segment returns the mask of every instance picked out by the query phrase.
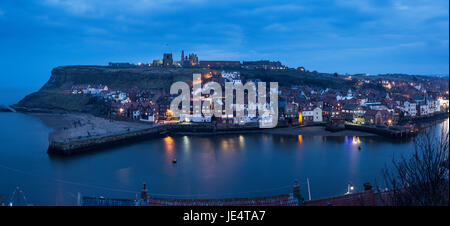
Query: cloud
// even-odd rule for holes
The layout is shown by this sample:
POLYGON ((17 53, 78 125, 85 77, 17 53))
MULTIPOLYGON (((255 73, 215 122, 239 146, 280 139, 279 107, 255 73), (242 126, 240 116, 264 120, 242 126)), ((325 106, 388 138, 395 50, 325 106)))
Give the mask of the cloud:
POLYGON ((278 13, 295 12, 300 11, 305 9, 305 8, 299 5, 293 4, 284 4, 282 5, 274 5, 259 7, 254 8, 250 9, 241 10, 240 13, 242 15, 254 15, 263 14, 278 13))
POLYGON ((189 4, 200 4, 206 1, 204 0, 135 0, 131 1, 127 0, 107 1, 99 0, 46 0, 42 3, 47 6, 60 8, 74 15, 92 17, 101 17, 114 14, 141 13, 153 13, 157 11, 175 10, 182 6, 189 4))
POLYGON ((291 30, 293 29, 287 28, 289 27, 283 24, 278 23, 274 23, 264 27, 264 30, 270 31, 281 32, 286 32, 291 30))
POLYGON ((44 3, 45 5, 62 8, 63 9, 73 14, 80 15, 91 13, 94 13, 95 8, 94 7, 93 2, 81 0, 45 0, 44 3))
MULTIPOLYGON (((75 63, 79 60, 85 62, 85 56, 108 62, 110 57, 114 59, 144 61, 160 56, 162 52, 170 51, 175 54, 181 51, 198 53, 200 59, 256 60, 261 59, 279 60, 291 67, 301 65, 317 71, 348 72, 357 64, 361 68, 367 68, 367 73, 390 72, 384 66, 393 62, 403 65, 399 70, 409 72, 412 67, 427 62, 429 68, 448 68, 448 28, 449 24, 448 1, 436 0, 363 0, 301 0, 229 0, 225 1, 207 0, 118 0, 114 1, 94 0, 16 0, 0 2, 0 21, 3 29, 0 29, 0 43, 17 43, 17 48, 26 49, 42 47, 53 53, 64 51, 75 53, 75 57, 65 57, 75 63), (8 12, 7 16, 1 17, 1 12, 8 12)), ((61 59, 55 56, 55 65, 61 59)), ((4 44, 0 47, 10 47, 4 44)))

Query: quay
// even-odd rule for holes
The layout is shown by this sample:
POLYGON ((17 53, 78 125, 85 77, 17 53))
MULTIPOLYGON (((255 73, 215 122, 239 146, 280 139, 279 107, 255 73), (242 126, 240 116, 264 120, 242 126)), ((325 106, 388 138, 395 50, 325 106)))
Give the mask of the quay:
MULTIPOLYGON (((200 133, 211 134, 223 132, 258 131, 263 132, 271 129, 265 129, 259 128, 258 123, 249 123, 245 125, 236 125, 207 123, 171 123, 167 124, 156 124, 150 127, 135 129, 129 129, 117 133, 87 136, 80 137, 54 138, 49 140, 48 154, 65 155, 70 155, 103 149, 116 146, 145 140, 170 134, 185 133, 200 133)), ((293 126, 297 128, 309 126, 325 126, 325 129, 334 132, 342 130, 352 130, 365 132, 394 139, 406 139, 411 138, 417 135, 420 129, 415 127, 402 126, 361 125, 346 122, 341 128, 337 128, 336 131, 324 124, 301 125, 293 126)), ((436 120, 448 118, 448 113, 433 116, 433 120, 436 120)), ((290 125, 285 121, 280 121, 276 128, 288 127, 290 125)), ((426 120, 421 118, 421 121, 426 120)))
POLYGON ((407 117, 400 122, 403 124, 412 123, 421 125, 418 127, 412 127, 396 125, 397 126, 390 126, 368 125, 360 125, 352 123, 346 122, 345 125, 345 129, 352 130, 367 132, 375 134, 386 137, 397 139, 403 139, 413 137, 417 135, 421 129, 424 129, 430 125, 426 126, 422 125, 433 122, 436 122, 447 119, 449 117, 448 112, 441 112, 443 113, 436 114, 430 117, 407 117))
POLYGON ((361 131, 371 133, 385 137, 393 138, 398 139, 404 139, 408 138, 413 137, 418 134, 418 130, 416 129, 412 129, 408 127, 400 126, 389 126, 391 127, 386 126, 366 125, 359 125, 351 123, 346 123, 345 125, 345 129, 352 130, 361 131))
MULTIPOLYGON (((245 125, 198 124, 194 123, 189 124, 181 123, 172 124, 159 124, 149 128, 126 131, 121 133, 83 137, 78 137, 63 139, 51 139, 49 142, 49 146, 47 151, 49 154, 62 155, 67 155, 65 156, 97 150, 104 149, 118 145, 141 141, 161 136, 172 133, 189 132, 203 132, 208 133, 234 131, 265 130, 260 128, 257 123, 245 125)), ((281 123, 276 127, 286 127, 288 124, 281 123)))

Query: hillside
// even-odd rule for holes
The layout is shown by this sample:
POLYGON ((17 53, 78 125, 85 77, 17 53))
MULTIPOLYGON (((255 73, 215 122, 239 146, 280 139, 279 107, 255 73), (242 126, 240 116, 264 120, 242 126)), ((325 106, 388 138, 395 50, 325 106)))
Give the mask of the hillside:
MULTIPOLYGON (((143 68, 137 67, 123 68, 119 68, 104 66, 61 66, 53 69, 49 80, 40 90, 27 96, 17 104, 12 106, 19 110, 42 109, 50 110, 87 112, 100 115, 107 111, 105 103, 87 95, 66 95, 73 85, 84 84, 102 84, 106 85, 111 89, 116 89, 125 90, 130 88, 149 89, 169 89, 172 83, 179 81, 192 81, 192 73, 220 73, 221 69, 179 68, 143 68)), ((263 70, 229 69, 231 71, 240 71, 242 80, 257 78, 267 82, 278 82, 280 87, 289 87, 292 85, 305 85, 316 89, 335 88, 345 90, 349 88, 355 88, 355 80, 352 81, 344 80, 342 75, 313 72, 302 72, 295 70, 275 71, 263 70)), ((367 76, 361 75, 354 75, 354 78, 361 77, 365 79, 374 79, 374 77, 380 77, 399 78, 409 80, 415 80, 417 76, 401 75, 367 76)))

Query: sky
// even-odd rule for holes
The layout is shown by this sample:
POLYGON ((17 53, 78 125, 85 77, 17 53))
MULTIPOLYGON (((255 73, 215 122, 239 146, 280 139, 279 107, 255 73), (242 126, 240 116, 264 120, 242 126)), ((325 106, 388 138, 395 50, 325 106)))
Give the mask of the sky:
POLYGON ((39 88, 49 79, 52 68, 62 65, 105 65, 109 62, 150 62, 154 59, 161 59, 164 52, 172 52, 176 61, 180 58, 181 51, 197 53, 199 60, 258 60, 265 59, 280 61, 290 67, 304 66, 307 70, 334 73, 368 73, 449 74, 449 0, 298 0, 294 1, 238 0, 217 1, 199 0, 101 0, 0 0, 0 87, 16 87, 39 88))

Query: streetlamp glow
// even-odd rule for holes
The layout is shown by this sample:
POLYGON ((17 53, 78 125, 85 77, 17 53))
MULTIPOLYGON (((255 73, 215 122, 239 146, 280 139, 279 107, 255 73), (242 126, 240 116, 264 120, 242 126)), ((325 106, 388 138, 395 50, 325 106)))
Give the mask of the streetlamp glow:
POLYGON ((346 194, 351 194, 354 189, 355 189, 353 184, 350 182, 349 182, 347 186, 347 190, 346 194))

